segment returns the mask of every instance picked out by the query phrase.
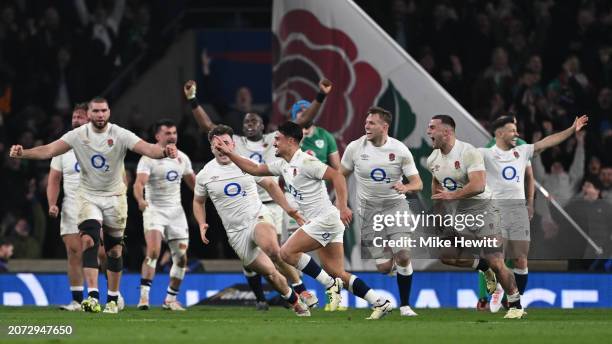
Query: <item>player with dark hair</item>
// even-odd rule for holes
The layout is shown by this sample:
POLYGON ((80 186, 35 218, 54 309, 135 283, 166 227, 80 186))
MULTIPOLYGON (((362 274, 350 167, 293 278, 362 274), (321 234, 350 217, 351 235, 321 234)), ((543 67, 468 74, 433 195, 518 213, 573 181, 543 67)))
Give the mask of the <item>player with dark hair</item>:
POLYGON ((88 286, 88 298, 82 302, 82 307, 85 311, 100 312, 98 284, 98 263, 97 254, 100 243, 100 228, 104 230, 104 247, 107 253, 108 294, 104 313, 119 313, 118 305, 119 287, 123 263, 122 257, 123 237, 127 219, 127 211, 126 186, 123 179, 124 167, 124 159, 128 149, 155 159, 161 159, 169 156, 175 159, 177 151, 173 144, 169 144, 164 148, 158 145, 148 143, 129 131, 109 122, 111 112, 107 100, 97 97, 88 102, 88 117, 90 122, 70 131, 54 142, 26 150, 20 145, 13 145, 10 150, 10 157, 23 159, 46 160, 65 153, 72 148, 82 172, 77 192, 78 222, 82 248, 83 273, 88 286))
POLYGON ((484 272, 487 279, 487 288, 490 294, 495 290, 497 284, 496 275, 507 294, 510 308, 504 318, 522 318, 524 314, 520 301, 520 297, 514 276, 504 264, 501 241, 500 222, 500 211, 491 201, 492 193, 486 188, 486 174, 484 161, 480 152, 471 145, 456 139, 455 132, 456 125, 452 117, 445 115, 437 115, 432 117, 428 125, 427 134, 431 139, 434 150, 427 160, 427 166, 432 174, 432 197, 438 206, 441 201, 460 200, 453 212, 459 214, 466 213, 473 216, 481 216, 482 220, 481 226, 475 224, 462 229, 455 224, 452 228, 444 228, 442 235, 449 237, 472 237, 490 239, 495 243, 500 243, 492 247, 484 247, 481 254, 482 258, 461 256, 466 252, 459 247, 454 247, 441 255, 441 261, 446 264, 462 267, 470 267, 484 272))
POLYGON ((282 246, 281 253, 283 260, 315 279, 325 286, 331 311, 336 310, 341 300, 340 292, 344 285, 355 295, 364 299, 373 305, 373 312, 368 319, 379 319, 390 313, 393 307, 389 301, 379 296, 377 292, 367 286, 364 281, 344 270, 344 260, 343 237, 345 226, 351 221, 352 213, 347 204, 347 192, 345 179, 339 172, 300 150, 299 145, 303 135, 301 126, 292 122, 287 122, 279 126, 275 136, 276 155, 282 158, 270 163, 258 164, 235 153, 230 145, 217 138, 213 141, 215 149, 223 153, 245 172, 255 176, 283 176, 287 188, 308 222, 300 227, 282 246), (323 180, 332 182, 337 194, 336 208, 332 205, 323 180), (326 271, 322 269, 306 252, 316 251, 326 271))
MULTIPOLYGON (((246 113, 243 122, 243 130, 244 136, 233 134, 232 138, 235 145, 236 152, 242 156, 250 159, 257 163, 269 163, 278 159, 275 155, 273 145, 274 133, 264 134, 264 127, 262 118, 257 113, 246 113)), ((206 133, 218 126, 210 118, 196 98, 196 83, 191 80, 185 83, 183 90, 191 105, 192 112, 198 124, 206 133)), ((286 264, 278 267, 305 303, 310 307, 316 306, 318 302, 317 296, 308 291, 299 274, 292 266, 286 264)), ((270 195, 261 187, 257 186, 260 198, 264 205, 270 210, 279 237, 283 227, 284 213, 281 207, 273 201, 270 195)), ((243 272, 257 299, 257 309, 264 310, 268 309, 261 283, 261 276, 244 268, 243 272)), ((298 119, 297 123, 302 125, 313 118, 315 112, 311 112, 298 119)), ((322 93, 331 91, 331 85, 323 87, 323 80, 320 85, 322 93)), ((278 181, 277 177, 273 178, 278 181)))
MULTIPOLYGON (((523 294, 527 285, 528 271, 528 256, 530 241, 530 216, 525 197, 525 182, 523 177, 530 160, 534 155, 559 144, 581 130, 588 122, 588 116, 576 117, 572 126, 565 130, 546 137, 532 144, 517 145, 518 132, 514 116, 503 116, 493 121, 493 128, 495 136, 495 146, 488 148, 480 148, 485 163, 487 188, 492 192, 492 199, 498 200, 497 204, 501 207, 501 226, 506 256, 511 259, 514 266, 513 270, 519 293, 523 294)), ((494 307, 492 311, 497 311, 500 307, 494 307)))
MULTIPOLYGON (((172 258, 172 266, 170 270, 170 281, 162 308, 167 310, 180 311, 185 310, 176 298, 182 281, 185 275, 187 262, 187 253, 189 241, 189 230, 186 216, 181 203, 181 183, 183 179, 192 191, 195 184, 195 176, 189 157, 179 150, 177 157, 173 158, 168 157, 156 160, 143 156, 138 163, 134 185, 133 194, 143 215, 144 234, 146 243, 146 256, 142 264, 141 273, 140 298, 138 308, 146 311, 149 307, 149 293, 155 273, 158 258, 160 254, 162 240, 168 244, 172 258)), ((162 119, 155 124, 155 138, 158 146, 164 148, 169 144, 176 145, 178 138, 176 125, 172 120, 162 119)))
MULTIPOLYGON (((206 198, 210 197, 222 220, 230 244, 241 260, 243 266, 264 276, 269 282, 291 306, 297 316, 310 316, 309 308, 292 288, 287 285, 287 281, 275 266, 285 265, 280 256, 280 249, 276 236, 276 231, 268 209, 262 203, 258 196, 256 184, 261 185, 279 205, 299 222, 303 224, 303 219, 295 209, 290 208, 278 184, 271 178, 261 178, 246 174, 242 171, 222 152, 217 149, 215 145, 210 146, 215 157, 197 174, 193 203, 193 213, 199 225, 201 237, 204 244, 208 244, 205 205, 206 198)), ((209 141, 220 140, 230 149, 234 149, 233 131, 229 126, 219 125, 208 132, 209 141)))

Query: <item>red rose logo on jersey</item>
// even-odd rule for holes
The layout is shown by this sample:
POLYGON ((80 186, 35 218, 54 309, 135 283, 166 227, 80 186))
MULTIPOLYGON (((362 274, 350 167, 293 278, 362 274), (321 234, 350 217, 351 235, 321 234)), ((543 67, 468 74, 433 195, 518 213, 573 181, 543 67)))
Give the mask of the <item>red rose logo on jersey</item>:
POLYGON ((395 154, 393 153, 389 153, 389 161, 394 161, 395 159, 395 154))
POLYGON ((460 163, 459 161, 455 161, 454 166, 455 164, 455 169, 459 169, 461 168, 460 163))
POLYGON ((115 144, 114 143, 113 139, 108 139, 107 142, 108 146, 111 147, 115 144))
POLYGON ((323 104, 318 119, 317 124, 336 134, 342 146, 347 142, 363 135, 363 126, 368 108, 373 105, 383 86, 381 77, 369 63, 359 60, 359 52, 355 43, 345 32, 325 26, 310 12, 303 10, 294 10, 289 12, 281 19, 277 35, 273 39, 274 62, 273 73, 273 120, 280 123, 289 114, 292 104, 301 99, 312 100, 319 91, 318 82, 325 77, 333 82, 332 96, 328 97, 323 104))
POLYGON ((516 151, 513 152, 513 153, 516 159, 520 158, 519 157, 519 153, 516 151))

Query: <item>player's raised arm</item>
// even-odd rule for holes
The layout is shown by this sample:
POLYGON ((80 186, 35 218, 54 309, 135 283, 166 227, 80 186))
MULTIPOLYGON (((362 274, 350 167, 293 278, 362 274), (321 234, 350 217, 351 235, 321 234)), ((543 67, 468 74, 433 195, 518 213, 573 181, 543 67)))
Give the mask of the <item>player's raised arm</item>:
POLYGON ((319 92, 316 97, 308 108, 304 110, 304 112, 294 120, 295 123, 303 127, 308 123, 314 120, 315 117, 319 111, 322 104, 327 95, 331 92, 332 88, 332 84, 330 80, 326 79, 322 79, 319 83, 319 92))
POLYGON ((575 118, 573 125, 566 129, 562 131, 548 136, 534 143, 534 153, 540 153, 546 149, 557 145, 564 141, 570 137, 575 133, 581 130, 588 122, 588 115, 584 115, 575 118))
POLYGON ((206 233, 208 228, 208 224, 206 222, 206 215, 205 208, 206 196, 202 196, 194 195, 192 204, 193 212, 195 218, 198 224, 200 230, 201 238, 204 244, 208 244, 209 240, 206 237, 206 233))
POLYGON ((336 191, 336 206, 339 210, 341 219, 344 224, 347 225, 352 221, 352 212, 348 207, 347 188, 346 181, 343 175, 339 172, 331 167, 327 167, 324 174, 322 179, 327 181, 331 181, 333 187, 336 191))
POLYGON ((272 176, 266 164, 258 164, 249 159, 243 157, 238 154, 232 150, 230 146, 218 137, 214 137, 213 142, 214 148, 224 154, 233 162, 243 171, 251 175, 256 176, 272 176))
POLYGON ((133 147, 131 150, 141 155, 143 155, 153 159, 162 159, 168 157, 173 159, 177 157, 177 147, 173 144, 169 144, 163 148, 159 145, 149 143, 143 140, 139 140, 133 147))
POLYGON ((48 176, 48 180, 46 192, 49 207, 48 211, 48 215, 56 219, 59 213, 59 209, 57 205, 58 198, 59 196, 62 177, 62 172, 57 170, 53 168, 50 168, 48 176))
POLYGON ((183 90, 186 97, 189 102, 192 109, 192 113, 197 122, 201 129, 207 132, 213 129, 216 125, 210 118, 203 108, 199 103, 196 97, 196 91, 197 85, 195 81, 190 80, 185 83, 183 90))
POLYGON ((278 184, 275 180, 269 177, 265 177, 260 180, 256 183, 263 187, 268 193, 275 203, 276 203, 289 215, 296 220, 296 221, 300 227, 306 222, 297 209, 292 208, 287 201, 285 196, 278 184))
POLYGON ((50 159, 61 154, 65 153, 71 149, 70 145, 61 139, 59 139, 46 145, 36 147, 29 149, 25 149, 20 145, 13 145, 10 149, 9 157, 13 158, 26 159, 39 160, 43 160, 50 159))

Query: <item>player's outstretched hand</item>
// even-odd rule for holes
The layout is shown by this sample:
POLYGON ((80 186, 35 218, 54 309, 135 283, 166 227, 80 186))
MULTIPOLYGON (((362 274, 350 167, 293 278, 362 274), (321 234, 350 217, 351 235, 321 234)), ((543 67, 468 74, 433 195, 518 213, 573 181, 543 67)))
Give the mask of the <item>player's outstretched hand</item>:
POLYGON ((174 159, 178 156, 178 152, 176 146, 173 144, 167 144, 165 148, 165 152, 167 157, 174 159))
POLYGON ((141 212, 145 210, 148 206, 148 202, 145 200, 141 200, 143 201, 138 201, 138 205, 139 209, 141 212))
POLYGON ((201 238, 204 244, 206 245, 210 242, 209 241, 206 236, 206 233, 208 228, 208 224, 206 223, 200 225, 200 232, 201 238))
POLYGON ((194 80, 190 80, 186 82, 184 86, 184 93, 187 99, 190 100, 196 97, 196 83, 194 80))
POLYGON ((588 121, 588 117, 587 115, 583 115, 579 117, 576 117, 574 123, 573 122, 573 127, 574 127, 576 132, 580 131, 583 127, 587 125, 588 121))
POLYGON ((347 207, 346 207, 339 209, 340 211, 340 216, 341 220, 345 226, 348 226, 352 220, 352 211, 347 207))
POLYGON ((224 154, 230 154, 232 151, 230 147, 218 137, 214 137, 213 142, 214 148, 216 149, 220 152, 224 154))
POLYGON ((289 217, 290 216, 294 219, 295 219, 297 223, 300 227, 304 225, 306 222, 305 218, 301 215, 297 209, 294 209, 288 212, 289 217))
POLYGON ((325 78, 319 82, 319 90, 325 94, 329 94, 331 91, 333 86, 331 81, 325 78))
POLYGON ((12 158, 21 158, 23 154, 23 147, 20 145, 13 145, 12 147, 11 145, 9 156, 12 158))
POLYGON ((49 216, 53 218, 57 218, 57 217, 59 213, 59 209, 57 205, 52 205, 51 207, 50 205, 48 212, 49 216))

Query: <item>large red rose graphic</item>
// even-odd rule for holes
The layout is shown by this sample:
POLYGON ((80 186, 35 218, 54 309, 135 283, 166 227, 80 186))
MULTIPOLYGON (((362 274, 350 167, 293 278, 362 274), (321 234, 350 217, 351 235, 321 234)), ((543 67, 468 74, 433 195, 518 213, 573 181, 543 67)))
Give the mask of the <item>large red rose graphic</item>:
POLYGON ((342 146, 364 134, 363 127, 368 108, 374 105, 375 98, 381 93, 382 81, 378 73, 369 63, 359 60, 359 51, 352 39, 342 31, 324 26, 312 13, 304 10, 294 10, 286 14, 282 19, 273 43, 274 54, 273 81, 273 120, 280 122, 289 114, 291 105, 296 101, 302 99, 312 100, 318 92, 318 81, 325 76, 334 83, 333 90, 324 103, 316 122, 320 126, 334 133, 342 146))

